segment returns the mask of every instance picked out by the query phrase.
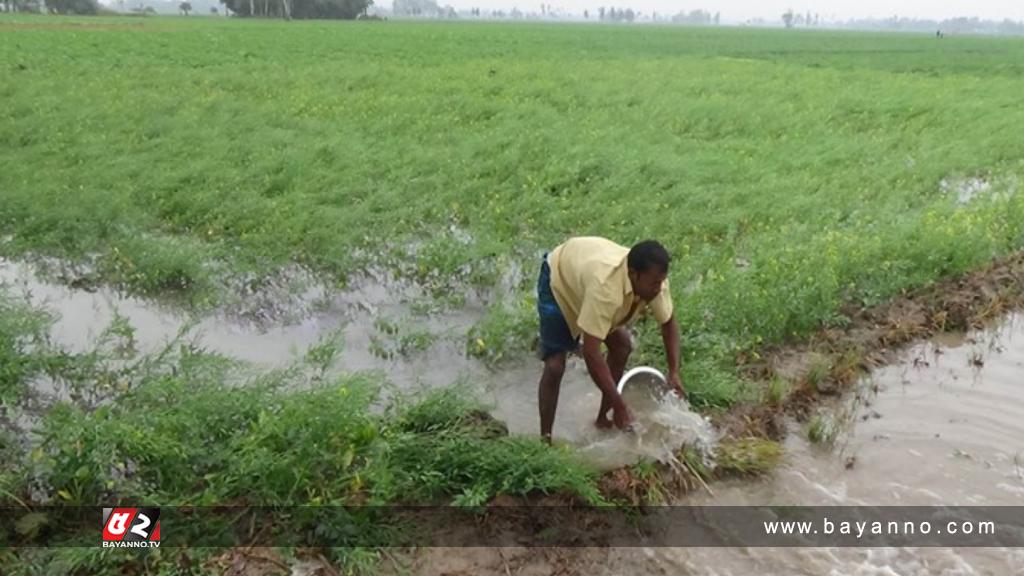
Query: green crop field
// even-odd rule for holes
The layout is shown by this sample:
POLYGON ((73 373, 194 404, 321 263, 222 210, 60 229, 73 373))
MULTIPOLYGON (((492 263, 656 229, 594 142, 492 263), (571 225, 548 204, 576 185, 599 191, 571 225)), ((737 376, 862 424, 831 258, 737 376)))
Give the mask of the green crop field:
MULTIPOLYGON (((603 235, 625 244, 659 238, 675 257, 670 275, 685 357, 684 379, 698 407, 729 406, 749 392, 735 372, 736 355, 765 345, 800 339, 824 325, 843 326, 843 303, 877 303, 1024 248, 1024 39, 688 27, 403 22, 279 22, 211 18, 61 18, 0 16, 0 257, 87 263, 91 280, 182 305, 216 308, 237 278, 275 274, 297 264, 344 287, 379 269, 431 285, 446 306, 459 307, 463 292, 497 286, 507 269, 522 269, 518 286, 492 294, 491 310, 471 331, 471 354, 524 358, 535 328, 531 288, 541 253, 573 235, 603 235)), ((90 502, 111 491, 109 450, 83 460, 81 445, 165 458, 151 466, 186 469, 193 458, 215 460, 205 484, 160 485, 159 477, 117 486, 123 495, 209 502, 255 494, 265 501, 341 501, 378 479, 379 494, 445 494, 479 502, 500 491, 527 493, 537 485, 527 471, 511 486, 460 483, 463 471, 389 467, 405 451, 419 454, 418 428, 353 413, 351 429, 322 432, 344 443, 342 462, 283 465, 266 484, 248 485, 246 469, 288 443, 283 425, 261 413, 260 402, 278 406, 280 423, 298 423, 306 402, 341 409, 336 397, 298 399, 269 390, 238 399, 217 387, 222 400, 239 406, 246 434, 200 409, 214 389, 200 388, 192 414, 165 417, 144 412, 147 403, 181 392, 182 380, 157 369, 138 376, 146 391, 99 417, 68 408, 47 420, 52 444, 35 470, 74 502, 90 502), (189 449, 125 441, 118 421, 164 429, 164 440, 210 417, 208 436, 181 434, 189 449), (374 459, 364 448, 389 437, 397 457, 374 459), (58 432, 75 430, 78 453, 58 432), (216 454, 198 454, 201 446, 218 446, 216 454)), ((66 357, 26 343, 41 333, 46 321, 13 301, 0 300, 0 391, 7 402, 32 374, 75 367, 76 375, 111 372, 96 359, 66 357)), ((587 491, 592 479, 553 451, 551 466, 565 471, 543 487, 587 491)), ((436 441, 454 456, 445 465, 472 467, 475 440, 455 435, 436 441)), ((486 470, 517 465, 534 443, 509 441, 493 452, 495 463, 486 470)), ((209 385, 221 372, 186 356, 184 372, 209 385)), ((640 358, 657 358, 652 330, 644 331, 640 358)), ((25 487, 20 471, 4 476, 8 496, 25 487)))
POLYGON ((185 290, 208 300, 231 273, 270 272, 292 260, 339 279, 352 279, 368 266, 391 266, 458 290, 467 282, 488 285, 511 260, 533 277, 536 255, 570 235, 601 234, 627 244, 649 236, 662 240, 677 258, 671 275, 688 352, 739 348, 792 336, 832 320, 841 301, 877 302, 901 290, 970 268, 1023 245, 1020 198, 1013 195, 1022 166, 1024 41, 1017 39, 680 28, 481 24, 250 22, 220 19, 63 20, 37 17, 2 20, 0 44, 4 73, 0 130, 0 231, 11 237, 0 248, 7 257, 40 254, 95 261, 102 279, 149 295, 185 290), (992 192, 961 206, 951 188, 976 177, 992 184, 992 192))

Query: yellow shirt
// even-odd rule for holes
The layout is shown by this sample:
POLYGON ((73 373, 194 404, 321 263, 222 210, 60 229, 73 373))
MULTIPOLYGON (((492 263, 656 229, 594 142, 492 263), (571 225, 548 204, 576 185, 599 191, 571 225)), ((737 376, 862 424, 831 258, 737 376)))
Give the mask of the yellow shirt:
POLYGON ((603 339, 612 331, 634 320, 641 311, 648 307, 658 323, 662 325, 672 317, 673 307, 667 279, 656 298, 646 305, 633 291, 628 275, 627 255, 630 249, 603 238, 595 237, 579 237, 570 239, 550 252, 547 259, 551 272, 551 289, 574 337, 578 337, 582 332, 603 339))

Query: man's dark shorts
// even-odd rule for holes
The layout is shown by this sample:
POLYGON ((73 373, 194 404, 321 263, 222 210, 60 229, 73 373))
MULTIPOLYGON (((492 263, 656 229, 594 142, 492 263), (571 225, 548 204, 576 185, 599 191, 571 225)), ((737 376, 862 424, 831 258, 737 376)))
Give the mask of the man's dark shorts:
POLYGON ((566 321, 554 297, 550 284, 550 268, 547 262, 547 253, 543 258, 537 286, 537 306, 540 323, 540 353, 541 359, 546 359, 552 355, 574 351, 579 347, 578 338, 574 338, 566 321))

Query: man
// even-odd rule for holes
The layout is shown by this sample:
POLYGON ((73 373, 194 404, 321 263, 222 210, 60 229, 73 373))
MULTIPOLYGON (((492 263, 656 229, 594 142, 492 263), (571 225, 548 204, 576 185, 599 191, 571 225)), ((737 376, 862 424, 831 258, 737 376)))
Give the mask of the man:
POLYGON ((544 366, 538 393, 542 438, 549 443, 568 352, 576 350, 582 334, 582 353, 591 377, 603 395, 595 424, 601 428, 627 428, 633 419, 615 387, 622 376, 632 348, 632 338, 626 327, 647 307, 661 327, 668 367, 668 383, 681 395, 685 394, 679 374, 678 327, 673 316, 673 306, 666 279, 670 260, 669 254, 661 244, 652 240, 641 242, 629 249, 604 238, 594 237, 571 238, 545 255, 538 281, 538 311, 540 319, 540 349, 544 366), (603 341, 608 348, 607 357, 602 356, 600 346, 603 341), (612 419, 607 418, 609 410, 613 411, 612 419))

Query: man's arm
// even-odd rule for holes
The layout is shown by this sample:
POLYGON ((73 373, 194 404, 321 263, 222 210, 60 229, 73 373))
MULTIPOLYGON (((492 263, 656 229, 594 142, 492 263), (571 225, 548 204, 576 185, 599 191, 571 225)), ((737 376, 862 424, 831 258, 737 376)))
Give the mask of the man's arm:
POLYGON ((610 399, 614 414, 613 419, 617 427, 624 428, 630 423, 630 418, 625 404, 618 392, 605 358, 601 351, 600 347, 602 340, 584 332, 583 337, 583 348, 582 353, 590 375, 592 379, 604 395, 610 399))
POLYGON ((678 327, 673 314, 668 321, 660 326, 662 338, 664 345, 668 370, 668 381, 669 385, 685 397, 686 393, 679 374, 679 332, 678 327))

